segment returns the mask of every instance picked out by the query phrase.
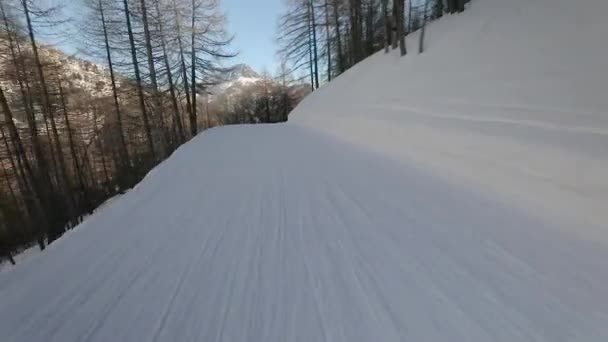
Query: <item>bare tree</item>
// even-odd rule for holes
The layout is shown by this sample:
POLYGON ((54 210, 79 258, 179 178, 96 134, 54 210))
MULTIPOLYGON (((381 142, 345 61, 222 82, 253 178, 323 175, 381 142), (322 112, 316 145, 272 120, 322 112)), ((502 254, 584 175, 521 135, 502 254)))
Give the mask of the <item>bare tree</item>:
POLYGON ((332 0, 333 15, 335 30, 336 39, 337 59, 337 67, 340 74, 346 70, 346 64, 344 60, 343 46, 342 37, 342 32, 341 34, 342 27, 340 17, 340 0, 332 0))
POLYGON ((350 29, 351 37, 350 37, 352 49, 351 54, 351 58, 354 64, 358 62, 363 59, 362 36, 362 0, 349 0, 350 18, 350 29))
POLYGON ((168 84, 171 100, 173 115, 172 114, 173 124, 176 130, 177 139, 179 144, 185 142, 185 136, 182 124, 177 95, 175 88, 173 73, 172 68, 167 49, 167 39, 163 17, 160 6, 160 1, 155 1, 154 3, 156 12, 155 15, 155 19, 158 30, 162 52, 162 57, 168 84))
POLYGON ((125 186, 131 183, 130 177, 131 169, 131 162, 123 128, 123 121, 121 107, 120 105, 112 56, 110 43, 108 35, 108 31, 106 17, 107 0, 97 0, 97 1, 92 9, 98 18, 99 24, 102 28, 103 42, 110 77, 113 101, 116 118, 116 128, 120 143, 119 150, 122 170, 122 174, 121 178, 127 177, 125 186))
POLYGON ((308 4, 309 8, 310 28, 312 36, 310 40, 313 57, 313 62, 314 70, 313 69, 315 89, 319 89, 319 85, 318 59, 317 38, 317 32, 316 17, 315 6, 313 0, 309 0, 308 4))
POLYGON ((308 69, 308 74, 312 91, 318 87, 318 65, 316 49, 316 35, 313 23, 313 8, 311 0, 299 0, 291 3, 283 16, 279 19, 279 28, 280 34, 278 38, 278 42, 280 46, 278 53, 284 61, 288 61, 291 65, 291 72, 297 72, 303 69, 308 69))
POLYGON ((405 56, 407 53, 405 35, 405 24, 404 20, 405 10, 405 0, 394 0, 394 10, 396 19, 397 31, 397 36, 399 41, 399 45, 400 51, 401 56, 405 56))
POLYGON ((130 12, 128 0, 123 0, 124 11, 131 53, 132 62, 136 83, 139 101, 145 132, 150 153, 153 159, 156 159, 156 152, 154 144, 154 140, 152 134, 152 130, 146 107, 142 81, 137 56, 137 50, 131 22, 131 12, 130 12))
POLYGON ((422 54, 424 50, 424 41, 427 21, 429 8, 429 0, 425 0, 423 16, 421 31, 419 39, 419 54, 422 54))
POLYGON ((325 18, 325 23, 324 23, 326 34, 326 48, 327 70, 327 81, 330 82, 332 77, 332 55, 331 34, 330 11, 328 0, 324 0, 324 6, 323 6, 325 18))
POLYGON ((144 32, 144 43, 148 65, 149 78, 150 86, 152 91, 153 115, 153 119, 155 123, 154 128, 158 131, 157 136, 160 142, 158 145, 158 158, 163 159, 167 156, 168 141, 169 139, 165 125, 165 121, 163 115, 162 97, 160 93, 158 85, 154 55, 152 44, 152 35, 150 31, 150 26, 148 18, 148 12, 146 0, 139 0, 140 7, 139 10, 144 32))
POLYGON ((219 11, 219 4, 217 0, 192 0, 190 9, 191 13, 190 38, 190 96, 192 104, 190 114, 190 127, 192 136, 196 135, 198 131, 197 112, 197 98, 199 83, 203 87, 209 86, 215 82, 214 78, 216 73, 225 70, 217 61, 222 60, 229 59, 237 55, 227 50, 234 37, 228 35, 225 26, 225 16, 219 11))

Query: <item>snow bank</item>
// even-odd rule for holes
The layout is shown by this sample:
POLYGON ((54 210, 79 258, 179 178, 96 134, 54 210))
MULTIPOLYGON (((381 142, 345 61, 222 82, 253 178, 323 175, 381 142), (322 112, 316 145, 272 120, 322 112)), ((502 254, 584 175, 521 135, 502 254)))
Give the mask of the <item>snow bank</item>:
POLYGON ((421 55, 417 54, 418 32, 407 38, 409 54, 404 58, 380 52, 356 66, 306 99, 289 118, 292 123, 316 128, 400 160, 424 164, 438 174, 476 185, 481 189, 498 194, 505 200, 544 218, 564 223, 565 228, 592 239, 608 240, 608 57, 608 25, 605 20, 608 2, 603 0, 512 0, 473 0, 469 10, 461 14, 449 16, 428 25, 426 51, 421 55))

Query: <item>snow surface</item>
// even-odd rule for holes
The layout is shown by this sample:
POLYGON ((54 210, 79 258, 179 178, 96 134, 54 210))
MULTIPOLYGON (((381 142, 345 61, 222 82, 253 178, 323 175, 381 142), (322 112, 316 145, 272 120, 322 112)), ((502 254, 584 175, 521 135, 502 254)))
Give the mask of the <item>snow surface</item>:
MULTIPOLYGON (((41 254, 0 275, 0 335, 3 341, 338 341, 608 341, 608 113, 608 27, 603 18, 608 9, 606 0, 476 0, 469 11, 429 25, 427 50, 423 56, 374 55, 303 101, 285 125, 235 126, 209 130, 178 150, 169 160, 155 168, 138 186, 97 213, 41 254)), ((418 36, 412 34, 408 41, 412 53, 418 36)))

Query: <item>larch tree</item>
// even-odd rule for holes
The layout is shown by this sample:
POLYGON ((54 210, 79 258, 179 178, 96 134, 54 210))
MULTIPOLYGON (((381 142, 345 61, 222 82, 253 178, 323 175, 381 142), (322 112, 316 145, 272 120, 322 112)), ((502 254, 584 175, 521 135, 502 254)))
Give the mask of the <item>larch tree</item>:
POLYGON ((120 142, 119 147, 122 171, 121 174, 121 179, 125 179, 123 186, 127 186, 131 184, 132 181, 128 175, 131 173, 131 161, 123 127, 123 119, 121 107, 119 101, 116 79, 112 57, 112 51, 108 37, 107 24, 102 0, 98 0, 99 22, 102 28, 104 46, 106 54, 106 58, 111 82, 112 96, 114 104, 114 109, 116 117, 116 130, 120 142))
POLYGON ((133 70, 136 83, 137 91, 142 118, 150 155, 153 160, 156 162, 157 154, 152 133, 152 128, 146 107, 145 98, 137 53, 137 51, 131 18, 131 11, 129 5, 129 0, 123 0, 123 8, 129 42, 133 70))
POLYGON ((282 60, 288 62, 291 66, 291 72, 296 73, 304 70, 308 70, 307 76, 310 80, 310 85, 312 90, 318 89, 318 58, 315 26, 316 20, 313 21, 314 11, 314 7, 312 1, 308 0, 295 0, 288 3, 288 8, 279 20, 279 36, 277 39, 279 45, 279 49, 278 53, 282 60))
POLYGON ((222 61, 228 60, 236 56, 236 53, 230 51, 229 47, 234 37, 227 34, 225 16, 220 11, 218 0, 191 0, 190 50, 190 96, 192 104, 192 109, 190 115, 190 125, 192 137, 198 133, 197 108, 197 96, 199 87, 205 88, 217 82, 215 78, 218 73, 228 70, 222 66, 222 61))

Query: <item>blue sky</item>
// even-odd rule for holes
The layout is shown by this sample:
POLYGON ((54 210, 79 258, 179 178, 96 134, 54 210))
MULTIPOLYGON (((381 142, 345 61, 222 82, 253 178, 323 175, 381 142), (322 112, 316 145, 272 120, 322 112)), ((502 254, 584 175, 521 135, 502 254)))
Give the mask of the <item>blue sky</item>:
POLYGON ((284 7, 283 0, 222 0, 222 6, 227 14, 229 32, 236 35, 236 37, 233 45, 240 53, 235 62, 247 63, 257 71, 261 71, 265 66, 271 73, 275 71, 277 63, 275 56, 276 47, 275 43, 277 19, 284 7))
MULTIPOLYGON (((227 14, 228 32, 236 36, 232 47, 240 54, 230 63, 246 63, 260 73, 265 66, 273 74, 278 63, 275 57, 276 48, 275 39, 277 35, 276 31, 278 18, 284 8, 283 0, 220 0, 222 10, 227 14)), ((52 40, 47 43, 55 43, 68 53, 76 52, 74 41, 69 39, 61 42, 56 42, 52 40)), ((76 1, 70 4, 70 0, 63 1, 71 6, 66 6, 66 14, 71 17, 76 17, 81 9, 76 1)))

